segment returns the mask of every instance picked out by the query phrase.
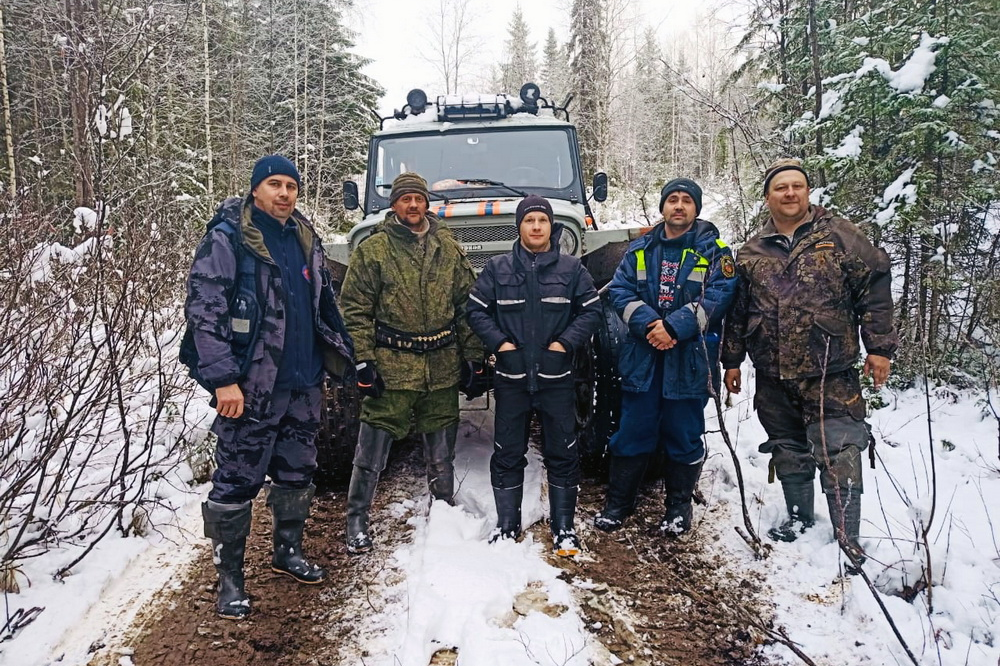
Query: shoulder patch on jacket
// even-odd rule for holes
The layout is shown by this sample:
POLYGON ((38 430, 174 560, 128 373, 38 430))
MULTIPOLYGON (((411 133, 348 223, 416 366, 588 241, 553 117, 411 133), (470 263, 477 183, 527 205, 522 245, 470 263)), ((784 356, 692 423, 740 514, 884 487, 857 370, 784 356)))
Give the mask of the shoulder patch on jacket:
POLYGON ((731 255, 725 254, 720 259, 720 268, 723 276, 727 278, 733 278, 736 274, 735 262, 731 255))
POLYGON ((820 242, 815 244, 814 248, 816 249, 831 248, 835 248, 835 243, 828 241, 820 242))

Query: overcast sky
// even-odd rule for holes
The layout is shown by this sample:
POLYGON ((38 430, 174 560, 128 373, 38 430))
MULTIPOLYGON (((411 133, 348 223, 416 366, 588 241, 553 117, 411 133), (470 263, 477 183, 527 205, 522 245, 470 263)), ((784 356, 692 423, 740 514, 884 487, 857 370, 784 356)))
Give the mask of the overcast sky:
MULTIPOLYGON (((441 81, 432 64, 420 55, 427 52, 431 35, 428 16, 439 6, 439 0, 359 0, 347 22, 357 33, 356 52, 374 61, 365 71, 383 85, 387 91, 380 110, 386 113, 404 104, 406 92, 415 87, 423 88, 431 97, 444 92, 441 81)), ((530 39, 537 44, 539 58, 550 27, 554 28, 561 42, 569 38, 569 0, 470 0, 470 8, 473 12, 476 36, 483 44, 480 56, 465 69, 470 75, 483 74, 500 59, 511 16, 519 3, 531 33, 530 39)), ((706 7, 710 2, 693 0, 632 0, 633 23, 639 35, 646 25, 654 27, 663 41, 673 34, 683 33, 695 21, 698 10, 706 7)), ((472 89, 462 92, 496 92, 471 83, 472 89)))

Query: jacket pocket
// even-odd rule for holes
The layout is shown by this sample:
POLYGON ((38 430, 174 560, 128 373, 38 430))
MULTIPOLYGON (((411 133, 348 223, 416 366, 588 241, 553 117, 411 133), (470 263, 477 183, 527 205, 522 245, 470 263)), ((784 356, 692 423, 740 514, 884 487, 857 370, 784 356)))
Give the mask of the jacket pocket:
POLYGON ((571 380, 573 375, 572 370, 572 359, 569 353, 544 349, 542 352, 538 375, 539 379, 546 381, 562 381, 571 380))
POLYGON ((514 273, 508 274, 497 274, 496 279, 496 303, 498 311, 503 314, 516 313, 524 310, 526 305, 524 282, 524 277, 514 273))
POLYGON ((682 392, 691 395, 709 395, 709 381, 710 377, 715 391, 718 392, 720 387, 719 358, 719 337, 717 333, 711 332, 703 336, 683 343, 683 367, 678 379, 682 392))
POLYGON ((826 315, 814 315, 813 325, 810 331, 808 352, 813 362, 815 370, 822 371, 828 368, 833 367, 840 369, 844 362, 851 361, 857 352, 853 343, 854 338, 851 333, 854 322, 826 315))
POLYGON ((628 335, 622 341, 618 362, 618 367, 622 380, 622 389, 631 392, 640 392, 648 390, 652 380, 654 369, 654 350, 648 343, 635 340, 632 336, 628 335))
POLYGON ((506 379, 516 380, 523 379, 527 376, 526 371, 523 350, 519 349, 512 350, 496 353, 496 361, 495 370, 497 375, 506 379))

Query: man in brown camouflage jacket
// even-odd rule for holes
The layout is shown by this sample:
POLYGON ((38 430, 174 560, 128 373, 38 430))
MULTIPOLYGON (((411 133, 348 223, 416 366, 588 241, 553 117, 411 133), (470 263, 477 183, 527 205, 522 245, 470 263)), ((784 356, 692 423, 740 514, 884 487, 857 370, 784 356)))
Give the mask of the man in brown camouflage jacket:
POLYGON ((764 178, 764 194, 771 216, 762 229, 739 250, 736 260, 739 279, 734 305, 726 320, 722 359, 728 391, 738 394, 742 388, 740 366, 748 352, 757 372, 754 405, 768 438, 759 450, 772 454, 771 467, 781 482, 789 517, 783 524, 768 531, 773 540, 792 541, 814 522, 814 477, 817 466, 837 539, 855 567, 865 560, 858 541, 862 484, 862 455, 870 440, 857 365, 860 352, 858 331, 868 353, 862 370, 879 388, 886 380, 898 340, 892 319, 893 305, 890 290, 890 259, 884 251, 875 247, 855 225, 809 203, 809 179, 798 160, 782 159, 769 166, 764 178))
POLYGON ((370 550, 369 511, 380 473, 385 468, 391 443, 406 436, 412 425, 423 440, 429 488, 434 498, 451 502, 454 492, 453 462, 459 417, 458 398, 460 383, 469 398, 483 391, 474 379, 483 375, 483 347, 465 320, 465 305, 476 276, 462 249, 447 227, 429 209, 429 195, 425 179, 414 173, 402 173, 393 182, 390 197, 391 211, 352 255, 341 294, 345 325, 354 338, 359 388, 363 395, 360 429, 348 494, 347 519, 347 549, 352 555, 370 550))

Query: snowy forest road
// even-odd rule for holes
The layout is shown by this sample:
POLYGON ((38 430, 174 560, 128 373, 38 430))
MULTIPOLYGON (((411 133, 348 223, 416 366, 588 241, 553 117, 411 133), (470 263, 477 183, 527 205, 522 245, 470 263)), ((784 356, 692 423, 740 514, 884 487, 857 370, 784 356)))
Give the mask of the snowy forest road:
MULTIPOLYGON (((763 586, 742 574, 734 575, 712 538, 713 507, 696 510, 698 525, 690 537, 673 542, 654 536, 661 510, 659 483, 646 488, 638 514, 623 531, 610 535, 592 529, 592 517, 603 501, 603 484, 590 478, 582 485, 578 522, 586 553, 575 561, 552 556, 547 522, 535 521, 522 542, 487 545, 484 538, 495 517, 486 466, 493 433, 473 421, 493 422, 490 412, 465 412, 456 463, 460 487, 455 508, 437 502, 429 511, 420 448, 407 441, 396 446, 376 497, 373 518, 377 538, 375 551, 359 557, 348 556, 344 543, 345 494, 342 490, 318 493, 306 533, 306 552, 330 571, 327 583, 317 587, 301 585, 270 571, 270 517, 259 497, 247 551, 247 587, 255 607, 250 620, 235 622, 217 618, 214 609, 214 572, 207 543, 202 545, 183 582, 148 606, 126 635, 135 666, 238 664, 253 666, 372 664, 432 665, 611 664, 724 666, 768 663, 759 656, 759 637, 748 634, 748 617, 761 622, 772 613, 759 600, 763 586)), ((533 453, 526 481, 525 522, 538 518, 544 503, 540 486, 543 470, 533 453)), ((118 664, 120 650, 98 665, 118 664)))

